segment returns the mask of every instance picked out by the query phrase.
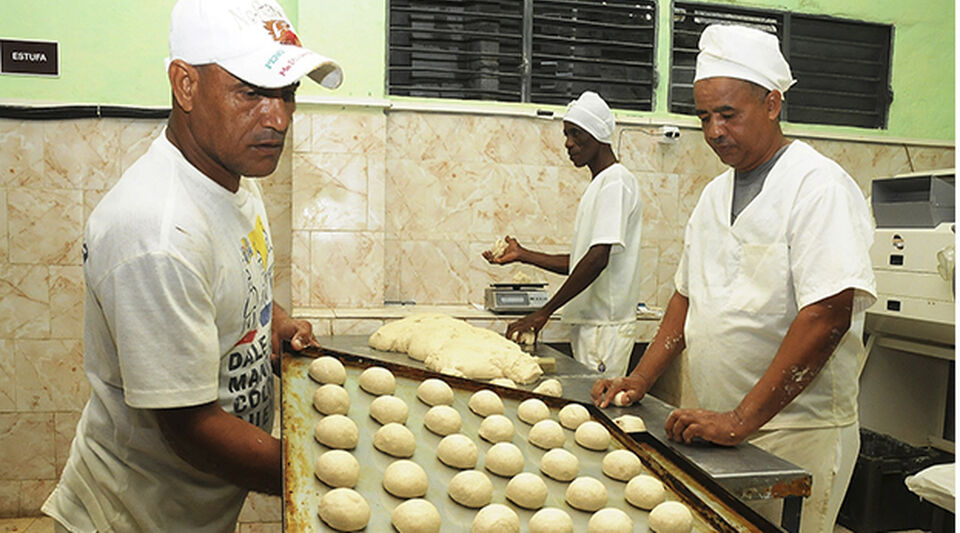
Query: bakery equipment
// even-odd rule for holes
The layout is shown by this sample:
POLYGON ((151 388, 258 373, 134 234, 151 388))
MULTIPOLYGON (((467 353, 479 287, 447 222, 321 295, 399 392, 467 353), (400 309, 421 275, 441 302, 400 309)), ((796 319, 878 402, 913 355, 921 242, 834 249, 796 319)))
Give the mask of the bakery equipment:
POLYGON ((546 290, 547 283, 493 283, 484 290, 484 309, 500 314, 526 314, 540 309, 548 301, 549 296, 546 290))

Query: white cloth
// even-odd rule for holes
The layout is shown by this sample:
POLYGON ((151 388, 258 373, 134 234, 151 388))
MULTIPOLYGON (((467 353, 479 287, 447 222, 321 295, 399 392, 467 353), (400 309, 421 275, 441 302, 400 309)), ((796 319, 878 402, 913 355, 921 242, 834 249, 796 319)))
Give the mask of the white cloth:
POLYGON ((192 406, 217 401, 225 411, 271 432, 274 396, 270 351, 272 304, 273 249, 259 185, 244 178, 237 193, 231 193, 195 169, 167 139, 165 130, 96 207, 86 225, 84 248, 84 270, 86 286, 85 327, 85 371, 91 383, 91 397, 83 411, 60 483, 42 509, 69 528, 84 531, 90 524, 100 531, 173 531, 216 532, 233 531, 246 491, 210 474, 199 471, 178 457, 161 434, 153 409, 192 406))
POLYGON ((586 91, 578 99, 569 103, 563 120, 577 125, 581 127, 598 141, 605 144, 612 144, 612 136, 615 126, 615 122, 612 112, 606 103, 596 92, 586 91))
POLYGON ((684 331, 691 384, 701 407, 719 412, 734 409, 767 369, 799 309, 850 288, 856 289, 851 327, 832 356, 806 389, 765 425, 764 429, 841 426, 857 421, 857 353, 863 349, 861 339, 864 312, 876 299, 875 281, 868 253, 873 237, 874 227, 863 196, 851 178, 835 163, 800 141, 794 141, 768 175, 761 191, 730 226, 730 214, 734 176, 732 168, 708 183, 686 226, 684 250, 675 278, 677 291, 690 299, 684 331))
POLYGON ((578 325, 571 327, 570 333, 572 349, 577 361, 607 377, 618 377, 625 376, 637 336, 637 326, 636 321, 626 323, 607 325, 578 325))
POLYGON ((956 472, 955 463, 949 463, 932 466, 905 478, 905 483, 909 490, 921 497, 952 513, 955 513, 956 485, 956 472))
POLYGON ((789 65, 783 56, 776 36, 754 28, 736 25, 715 24, 708 27, 701 34, 694 81, 716 77, 725 77, 746 80, 757 84, 769 90, 777 90, 784 94, 796 81, 792 77, 789 65))

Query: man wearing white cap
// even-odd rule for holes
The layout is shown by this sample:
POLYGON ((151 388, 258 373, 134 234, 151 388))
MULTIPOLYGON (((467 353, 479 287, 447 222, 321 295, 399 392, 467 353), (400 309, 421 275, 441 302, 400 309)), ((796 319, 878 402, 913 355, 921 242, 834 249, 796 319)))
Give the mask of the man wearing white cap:
MULTIPOLYGON (((701 36, 693 94, 706 142, 730 168, 707 185, 687 224, 684 251, 675 278, 676 289, 655 338, 630 377, 595 383, 593 399, 603 407, 622 389, 636 402, 685 347, 690 380, 700 409, 676 409, 666 421, 667 436, 689 443, 696 439, 732 446, 747 440, 808 470, 813 476, 812 493, 803 506, 801 530, 831 532, 860 448, 857 415, 858 367, 864 312, 876 299, 875 282, 868 255, 874 227, 861 192, 846 171, 801 141, 788 141, 780 131, 779 116, 783 95, 794 82, 776 37, 748 27, 710 25, 701 36)), ((775 520, 775 505, 757 509, 775 520)))
POLYGON ((259 185, 248 177, 267 176, 276 168, 291 121, 298 80, 305 75, 332 89, 340 84, 341 70, 335 63, 302 47, 285 14, 273 0, 179 0, 171 13, 169 75, 173 103, 168 125, 143 156, 127 170, 89 216, 84 236, 83 263, 86 286, 85 325, 85 370, 91 384, 91 396, 82 413, 61 480, 41 509, 56 520, 58 531, 157 531, 232 532, 248 490, 277 494, 282 492, 282 447, 272 432, 275 395, 273 380, 283 339, 297 348, 316 342, 308 322, 292 319, 272 300, 274 249, 259 185))
POLYGON ((483 256, 492 263, 505 264, 518 261, 569 276, 549 301, 540 309, 508 325, 507 336, 512 339, 519 333, 530 331, 539 332, 552 314, 563 305, 563 322, 570 324, 571 344, 574 356, 579 362, 606 375, 619 376, 625 375, 636 336, 636 310, 640 288, 641 205, 638 181, 616 158, 610 145, 615 123, 611 110, 598 94, 587 91, 569 105, 563 123, 566 150, 575 167, 588 166, 593 178, 580 201, 576 216, 570 254, 547 254, 526 249, 510 236, 505 237, 507 249, 497 257, 486 251, 483 256))

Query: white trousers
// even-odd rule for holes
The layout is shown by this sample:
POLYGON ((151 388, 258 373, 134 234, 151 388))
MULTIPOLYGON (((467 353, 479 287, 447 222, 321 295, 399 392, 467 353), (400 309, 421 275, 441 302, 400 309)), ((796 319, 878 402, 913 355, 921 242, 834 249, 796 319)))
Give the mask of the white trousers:
MULTIPOLYGON (((837 516, 851 478, 860 448, 859 424, 855 423, 847 426, 805 429, 785 429, 758 432, 749 442, 810 472, 812 476, 811 495, 803 500, 800 527, 801 533, 833 533, 837 516)), ((779 525, 781 520, 782 500, 765 500, 758 502, 748 502, 751 507, 773 523, 779 525)))
POLYGON ((635 321, 627 323, 603 325, 573 324, 570 331, 572 351, 575 359, 582 364, 602 374, 606 377, 617 377, 625 375, 636 339, 637 326, 635 321))

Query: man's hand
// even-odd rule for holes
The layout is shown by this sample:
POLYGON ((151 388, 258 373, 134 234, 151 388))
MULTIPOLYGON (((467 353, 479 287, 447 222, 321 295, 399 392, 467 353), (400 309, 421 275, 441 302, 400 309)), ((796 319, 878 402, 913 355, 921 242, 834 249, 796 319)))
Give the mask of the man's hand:
POLYGON ((549 318, 550 314, 545 312, 541 309, 530 314, 520 319, 509 324, 505 334, 508 339, 515 340, 519 340, 521 334, 532 330, 536 336, 547 322, 549 318))
POLYGON ((506 249, 498 256, 494 258, 492 250, 486 250, 481 254, 490 264, 507 264, 518 261, 520 260, 520 256, 523 249, 519 244, 517 240, 509 236, 505 236, 504 240, 507 244, 506 249))
POLYGON ((320 346, 312 330, 312 325, 305 320, 291 318, 282 307, 274 303, 271 333, 271 343, 272 347, 271 360, 275 373, 279 374, 282 346, 282 341, 289 341, 293 349, 298 351, 308 346, 320 346))
POLYGON ((690 444, 696 438, 724 446, 734 446, 740 443, 757 429, 749 426, 744 422, 735 410, 726 412, 719 412, 700 409, 676 409, 669 416, 665 424, 665 430, 668 437, 673 440, 690 444))
POLYGON ((626 403, 631 404, 642 399, 648 390, 650 385, 647 379, 641 375, 635 376, 631 374, 625 377, 620 377, 612 379, 598 379, 594 384, 591 390, 591 397, 595 405, 601 408, 605 408, 610 405, 617 393, 621 391, 626 391, 626 403))

